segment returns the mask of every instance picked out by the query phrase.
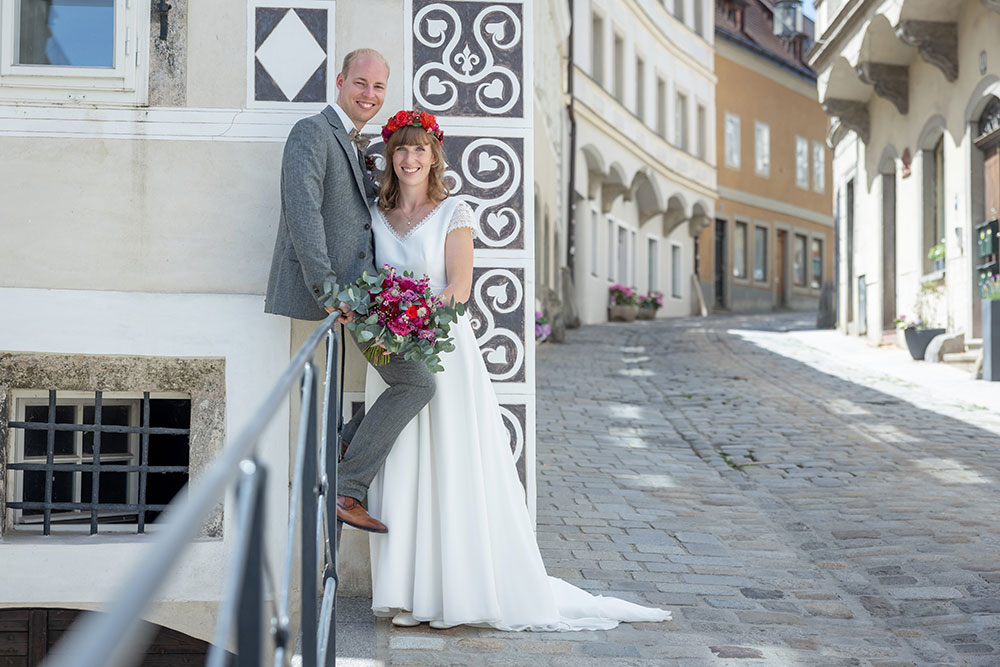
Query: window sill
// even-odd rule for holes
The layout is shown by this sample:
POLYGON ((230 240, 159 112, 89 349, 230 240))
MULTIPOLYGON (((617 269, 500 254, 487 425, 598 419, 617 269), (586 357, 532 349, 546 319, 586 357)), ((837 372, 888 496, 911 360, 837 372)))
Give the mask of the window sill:
POLYGON ((932 282, 944 282, 946 277, 946 269, 934 271, 922 275, 921 279, 921 283, 932 282))

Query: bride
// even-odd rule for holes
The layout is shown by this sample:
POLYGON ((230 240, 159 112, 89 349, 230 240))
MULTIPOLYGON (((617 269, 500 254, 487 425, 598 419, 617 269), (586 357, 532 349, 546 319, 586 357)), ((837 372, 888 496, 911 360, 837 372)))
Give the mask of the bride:
MULTIPOLYGON (((560 631, 610 629, 622 621, 658 621, 671 619, 669 612, 593 595, 545 573, 495 394, 467 315, 450 327, 456 349, 440 356, 445 371, 436 374, 436 396, 403 430, 369 490, 369 509, 392 529, 386 534, 370 535, 374 613, 392 617, 396 625, 416 625, 424 621, 439 629, 461 624, 480 624, 503 630, 560 631)), ((430 276, 430 285, 445 302, 469 300, 473 276, 474 213, 466 202, 449 197, 444 181, 443 135, 432 115, 416 111, 400 111, 384 128, 386 167, 378 199, 371 211, 377 264, 430 276)), ((366 402, 369 406, 387 386, 369 365, 366 384, 366 402)))

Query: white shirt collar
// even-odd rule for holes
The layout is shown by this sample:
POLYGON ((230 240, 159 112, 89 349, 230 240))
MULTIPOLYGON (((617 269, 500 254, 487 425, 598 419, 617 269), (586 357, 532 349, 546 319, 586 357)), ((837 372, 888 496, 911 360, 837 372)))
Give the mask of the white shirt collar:
POLYGON ((332 107, 338 115, 344 127, 346 133, 350 133, 352 129, 356 129, 354 123, 347 114, 346 111, 341 108, 339 104, 335 102, 332 107))

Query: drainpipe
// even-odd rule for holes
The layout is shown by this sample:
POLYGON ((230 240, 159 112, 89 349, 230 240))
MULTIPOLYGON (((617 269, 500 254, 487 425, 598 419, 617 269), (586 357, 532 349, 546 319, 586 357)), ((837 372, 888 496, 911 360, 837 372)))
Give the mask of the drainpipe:
POLYGON ((576 148, 576 122, 574 112, 574 33, 575 29, 574 4, 573 0, 567 0, 569 4, 570 20, 570 31, 568 39, 568 70, 567 89, 569 100, 567 108, 570 128, 569 149, 567 216, 567 234, 566 239, 567 255, 566 260, 571 278, 575 285, 575 180, 576 148))

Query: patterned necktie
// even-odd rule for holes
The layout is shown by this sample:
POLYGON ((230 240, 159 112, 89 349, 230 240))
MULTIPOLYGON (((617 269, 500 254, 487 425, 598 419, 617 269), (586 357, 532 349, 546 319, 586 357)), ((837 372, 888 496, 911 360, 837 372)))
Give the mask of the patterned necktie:
POLYGON ((350 141, 363 153, 366 151, 370 143, 371 140, 361 135, 357 129, 350 129, 349 136, 350 141))

